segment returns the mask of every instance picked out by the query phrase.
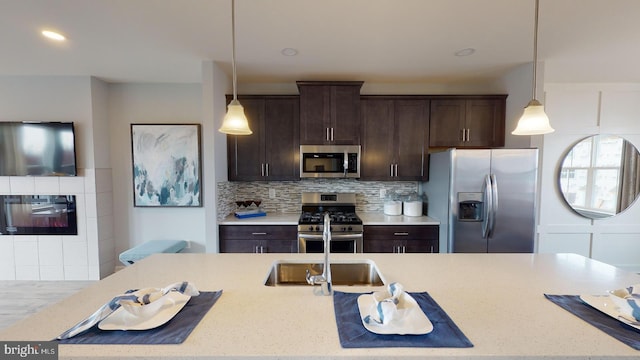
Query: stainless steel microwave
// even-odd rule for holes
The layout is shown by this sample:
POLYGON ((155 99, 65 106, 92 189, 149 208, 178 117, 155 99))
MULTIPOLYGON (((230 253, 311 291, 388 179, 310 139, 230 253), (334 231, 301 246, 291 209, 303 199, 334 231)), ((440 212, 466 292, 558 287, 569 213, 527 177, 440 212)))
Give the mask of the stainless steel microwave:
POLYGON ((300 178, 360 178, 360 161, 361 149, 360 145, 300 145, 300 178))

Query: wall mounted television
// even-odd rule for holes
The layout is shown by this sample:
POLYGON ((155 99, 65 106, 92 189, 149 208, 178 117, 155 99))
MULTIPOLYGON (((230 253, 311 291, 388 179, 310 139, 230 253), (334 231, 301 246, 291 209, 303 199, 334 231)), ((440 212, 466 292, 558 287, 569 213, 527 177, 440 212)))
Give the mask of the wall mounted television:
POLYGON ((73 122, 0 122, 0 176, 77 176, 75 146, 75 135, 73 122))

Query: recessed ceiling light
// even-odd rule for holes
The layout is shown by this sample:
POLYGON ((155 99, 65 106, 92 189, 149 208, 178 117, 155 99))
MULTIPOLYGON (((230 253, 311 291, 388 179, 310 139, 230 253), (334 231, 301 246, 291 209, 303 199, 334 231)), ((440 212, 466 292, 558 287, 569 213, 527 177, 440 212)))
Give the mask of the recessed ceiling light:
POLYGON ((296 49, 292 48, 285 48, 281 50, 282 55, 287 56, 294 56, 298 54, 298 52, 296 49))
POLYGON ((58 41, 62 41, 66 40, 66 37, 63 35, 57 32, 48 30, 44 30, 40 33, 42 33, 42 35, 50 39, 58 41))
POLYGON ((473 48, 466 48, 455 52, 455 56, 459 56, 464 57, 462 56, 467 56, 471 55, 475 53, 475 49, 473 48))

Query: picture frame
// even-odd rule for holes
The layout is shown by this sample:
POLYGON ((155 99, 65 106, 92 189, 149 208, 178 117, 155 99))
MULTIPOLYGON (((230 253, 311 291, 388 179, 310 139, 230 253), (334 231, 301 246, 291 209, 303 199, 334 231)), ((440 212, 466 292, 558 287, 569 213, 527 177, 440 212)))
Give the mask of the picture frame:
POLYGON ((134 203, 134 207, 202 207, 200 124, 131 124, 131 136, 134 203))

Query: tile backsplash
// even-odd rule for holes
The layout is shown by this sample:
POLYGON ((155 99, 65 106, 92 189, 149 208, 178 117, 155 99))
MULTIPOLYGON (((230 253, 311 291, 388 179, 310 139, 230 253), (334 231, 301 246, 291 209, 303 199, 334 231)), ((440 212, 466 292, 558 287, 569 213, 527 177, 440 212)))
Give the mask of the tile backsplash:
POLYGON ((407 194, 418 191, 418 182, 364 181, 345 179, 306 179, 298 181, 256 182, 221 182, 217 184, 218 196, 218 215, 220 220, 233 212, 236 208, 235 200, 262 199, 261 207, 268 212, 299 212, 301 208, 301 192, 343 192, 356 193, 356 211, 383 211, 384 199, 380 197, 380 190, 393 191, 402 194, 407 194), (269 198, 269 190, 275 193, 275 198, 269 198))

